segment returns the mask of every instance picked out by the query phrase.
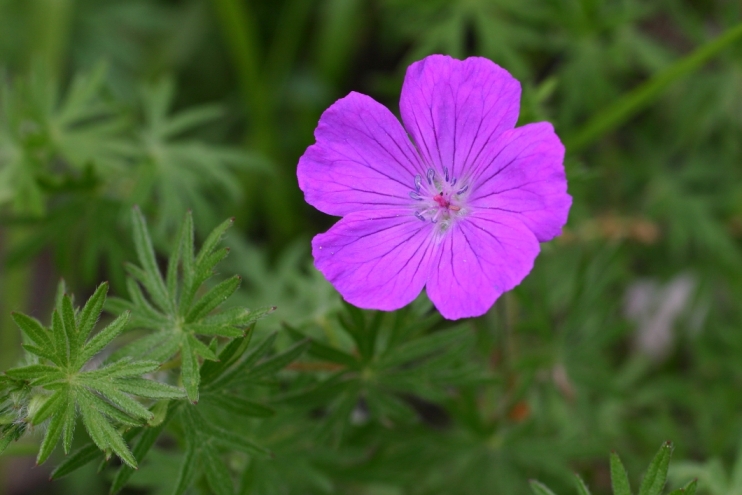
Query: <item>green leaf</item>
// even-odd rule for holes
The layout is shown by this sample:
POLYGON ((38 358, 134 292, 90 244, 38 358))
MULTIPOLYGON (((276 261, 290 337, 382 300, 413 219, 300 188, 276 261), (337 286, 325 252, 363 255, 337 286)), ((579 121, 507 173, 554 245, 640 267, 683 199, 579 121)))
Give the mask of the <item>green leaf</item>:
POLYGON ((547 487, 541 483, 535 480, 529 480, 529 484, 532 491, 535 495, 555 495, 553 491, 552 491, 547 487))
POLYGON ((256 455, 262 457, 272 457, 271 451, 234 432, 225 430, 221 428, 212 425, 208 427, 208 433, 214 440, 225 447, 252 455, 256 455))
POLYGON ((248 417, 269 417, 275 415, 275 410, 263 405, 243 398, 235 395, 215 393, 210 393, 202 396, 203 402, 223 410, 234 415, 248 417))
POLYGON ((68 398, 64 397, 60 407, 66 412, 57 414, 51 420, 41 445, 36 461, 37 465, 42 464, 50 455, 54 449, 62 435, 67 414, 66 415, 68 398))
POLYGON ((76 365, 80 366, 89 360, 104 348, 124 330, 129 319, 130 313, 125 312, 86 343, 79 354, 76 365))
POLYGON ((591 494, 587 486, 580 476, 577 474, 575 474, 575 479, 578 495, 591 495, 591 494))
POLYGON ((120 391, 141 397, 156 399, 178 399, 182 398, 186 395, 182 389, 166 384, 140 378, 128 378, 128 379, 117 381, 116 386, 120 391))
POLYGON ((191 348, 195 354, 209 360, 214 361, 218 360, 217 355, 205 344, 193 335, 186 335, 189 342, 191 348))
MULTIPOLYGON (((134 445, 132 452, 138 464, 141 463, 146 455, 149 451, 166 426, 167 421, 163 421, 157 427, 144 427, 141 435, 138 440, 134 445)), ((133 468, 127 465, 122 465, 113 480, 109 493, 113 495, 117 493, 123 488, 134 472, 133 468)))
POLYGON ((612 452, 610 456, 610 467, 612 487, 614 495, 631 495, 629 480, 625 469, 620 459, 616 453, 612 452))
POLYGON ((201 459, 203 463, 207 481, 212 492, 217 495, 233 495, 233 486, 231 480, 231 476, 223 460, 219 458, 219 453, 212 447, 207 447, 203 448, 201 459))
POLYGON ((195 404, 198 400, 198 393, 200 378, 198 361, 194 351, 192 348, 190 339, 186 336, 182 341, 181 356, 181 372, 184 387, 189 400, 195 404))
POLYGON ((171 302, 168 298, 168 292, 160 274, 157 264, 154 250, 151 239, 147 230, 146 221, 138 207, 133 207, 134 240, 135 248, 140 263, 143 269, 141 273, 142 281, 150 292, 150 296, 154 299, 155 303, 164 311, 171 311, 173 307, 171 302))
POLYGON ((50 396, 36 412, 32 419, 33 424, 38 425, 47 419, 50 415, 57 414, 66 408, 66 394, 64 390, 59 390, 50 396))
POLYGON ((221 304, 235 292, 239 287, 241 283, 241 277, 236 275, 217 285, 210 290, 202 297, 198 301, 191 309, 186 316, 186 322, 190 323, 204 317, 221 304))
POLYGON ((565 141, 566 148, 573 153, 579 151, 607 132, 617 127, 651 103, 668 85, 694 71, 721 51, 742 37, 742 24, 738 24, 715 39, 702 46, 665 69, 617 100, 608 107, 604 108, 579 131, 565 141))
POLYGON ((50 476, 50 480, 55 480, 63 477, 73 472, 100 457, 100 450, 94 443, 90 443, 85 446, 80 448, 69 456, 53 470, 50 476))
POLYGON ((467 325, 462 325, 453 329, 441 331, 416 339, 404 344, 391 349, 379 359, 379 368, 389 368, 407 363, 413 360, 416 360, 441 350, 455 343, 464 338, 471 333, 471 328, 467 325))
MULTIPOLYGON (((209 263, 205 263, 207 258, 221 241, 225 233, 234 223, 234 218, 229 219, 224 221, 211 232, 203 243, 201 248, 195 260, 196 266, 201 266, 209 263)), ((213 268, 213 265, 208 268, 213 268)))
POLYGON ((273 374, 282 369, 297 358, 306 351, 310 344, 310 340, 305 340, 295 344, 285 351, 269 358, 257 365, 249 371, 246 378, 256 379, 268 375, 273 374))
POLYGON ((209 384, 209 388, 213 390, 222 389, 226 388, 234 381, 245 374, 260 358, 270 350, 277 336, 276 331, 267 337, 253 349, 240 361, 231 368, 223 373, 215 380, 209 384))
POLYGON ((83 422, 93 441, 101 450, 112 450, 123 462, 135 469, 137 465, 136 461, 121 435, 110 424, 95 408, 88 408, 82 407, 81 412, 83 422))
MULTIPOLYGON (((357 358, 345 352, 336 349, 311 339, 309 348, 307 354, 322 360, 342 365, 352 369, 357 369, 361 366, 357 358)), ((284 327, 296 341, 307 338, 304 334, 284 324, 284 327)))
POLYGON ((76 420, 76 402, 74 393, 70 393, 67 399, 66 410, 64 413, 63 438, 63 449, 65 454, 68 454, 71 450, 76 420))
POLYGON ((62 380, 63 376, 57 367, 48 365, 37 364, 23 367, 10 369, 5 372, 7 376, 16 380, 31 381, 38 380, 38 379, 52 375, 62 380))
POLYGON ((38 320, 29 316, 19 313, 12 312, 11 316, 14 321, 26 336, 39 347, 43 349, 52 349, 53 347, 49 333, 41 324, 38 320))
POLYGON ((55 352, 63 366, 68 366, 70 355, 70 346, 61 316, 57 310, 54 310, 52 316, 52 321, 51 332, 53 337, 55 352))
POLYGON ((70 354, 70 362, 77 362, 79 348, 78 331, 75 320, 75 313, 70 296, 64 295, 61 300, 61 312, 64 328, 68 339, 70 354))
POLYGON ((78 327, 77 335, 79 339, 78 344, 85 341, 89 336, 98 320, 102 311, 108 290, 108 283, 103 283, 98 287, 94 293, 88 300, 82 309, 79 314, 78 327))
POLYGON ((661 495, 667 478, 667 473, 673 449, 674 448, 671 442, 666 442, 659 450, 652 461, 644 478, 641 484, 639 495, 661 495))
POLYGON ((193 481, 198 471, 199 465, 200 464, 199 453, 195 446, 189 442, 186 445, 185 454, 176 480, 173 487, 172 495, 180 495, 184 494, 193 481))

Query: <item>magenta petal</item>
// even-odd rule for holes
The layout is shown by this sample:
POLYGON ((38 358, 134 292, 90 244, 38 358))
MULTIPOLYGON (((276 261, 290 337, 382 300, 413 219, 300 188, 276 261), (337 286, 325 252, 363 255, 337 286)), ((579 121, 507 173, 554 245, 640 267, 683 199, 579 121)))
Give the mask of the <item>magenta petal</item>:
POLYGON ((315 236, 312 242, 315 265, 343 296, 345 300, 361 308, 387 310, 394 310, 402 307, 414 300, 424 287, 431 269, 430 265, 436 245, 432 239, 432 223, 419 221, 409 209, 356 212, 347 215, 325 233, 315 236))
POLYGON ((486 209, 506 213, 518 218, 535 234, 539 241, 545 242, 559 235, 566 222, 572 199, 567 192, 567 183, 563 163, 565 149, 549 123, 542 122, 513 129, 502 135, 494 145, 486 150, 471 177, 472 185, 469 201, 471 208, 486 209))
POLYGON ((533 233, 517 219, 509 215, 491 211, 479 211, 457 223, 442 241, 438 256, 434 262, 437 269, 431 273, 427 286, 428 296, 444 317, 450 319, 479 316, 485 313, 502 293, 518 285, 531 270, 540 247, 533 233))
POLYGON ((342 216, 354 211, 392 208, 409 204, 411 200, 409 194, 415 187, 415 174, 424 174, 424 168, 420 165, 418 155, 401 124, 389 110, 368 96, 357 93, 351 93, 336 102, 323 113, 315 133, 316 143, 308 148, 299 161, 297 173, 300 188, 304 191, 306 201, 325 213, 342 216))
POLYGON ((411 65, 407 71, 400 99, 400 111, 406 129, 411 135, 425 161, 435 167, 440 174, 446 166, 454 178, 462 175, 478 158, 488 144, 494 142, 500 134, 513 128, 518 118, 520 97, 520 84, 506 71, 487 58, 473 57, 460 61, 447 56, 433 55, 411 65))

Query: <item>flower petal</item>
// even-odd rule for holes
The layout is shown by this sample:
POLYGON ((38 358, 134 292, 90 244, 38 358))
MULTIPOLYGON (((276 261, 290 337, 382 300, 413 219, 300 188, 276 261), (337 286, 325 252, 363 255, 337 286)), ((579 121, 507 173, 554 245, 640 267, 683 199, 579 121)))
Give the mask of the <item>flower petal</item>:
POLYGON ((462 61, 440 55, 433 55, 411 65, 407 71, 400 98, 400 111, 406 129, 412 136, 423 159, 441 174, 446 166, 454 178, 463 175, 488 144, 495 141, 500 134, 514 127, 518 117, 520 98, 520 83, 507 72, 490 60, 479 57, 472 57, 462 61))
POLYGON ((438 256, 434 261, 436 268, 431 274, 427 286, 428 296, 444 317, 450 319, 479 316, 485 313, 502 293, 518 285, 531 270, 540 247, 533 233, 516 218, 496 211, 474 211, 466 218, 456 223, 442 241, 438 256))
POLYGON ((520 127, 503 134, 497 142, 482 155, 482 160, 472 174, 472 187, 468 202, 473 208, 482 208, 511 214, 517 217, 535 234, 539 241, 545 242, 561 234, 561 229, 566 222, 572 199, 567 192, 567 184, 563 162, 564 156, 564 147, 549 123, 541 122, 520 127))
POLYGON ((418 154, 398 120, 387 108, 365 95, 353 92, 336 102, 324 112, 315 131, 316 144, 309 147, 299 161, 297 172, 299 185, 305 195, 306 201, 325 213, 342 216, 355 211, 392 208, 407 205, 411 202, 409 194, 415 187, 415 175, 424 173, 418 154))
POLYGON ((350 213, 333 226, 328 232, 315 236, 312 242, 315 265, 348 302, 362 308, 386 310, 394 310, 402 307, 414 300, 424 287, 430 272, 430 263, 437 245, 433 240, 433 223, 422 222, 414 216, 413 211, 408 209, 394 209, 350 213))

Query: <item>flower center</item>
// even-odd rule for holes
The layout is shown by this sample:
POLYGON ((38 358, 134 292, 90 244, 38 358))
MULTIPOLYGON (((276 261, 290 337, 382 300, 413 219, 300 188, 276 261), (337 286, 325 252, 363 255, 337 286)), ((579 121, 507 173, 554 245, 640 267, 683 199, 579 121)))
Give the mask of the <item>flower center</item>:
POLYGON ((422 221, 428 221, 438 224, 441 231, 446 230, 456 218, 464 216, 467 211, 465 204, 466 194, 469 188, 467 184, 460 184, 456 178, 450 177, 448 169, 444 167, 442 176, 438 174, 431 168, 427 172, 424 179, 419 175, 415 175, 415 189, 410 192, 410 197, 417 202, 413 204, 415 216, 422 221))

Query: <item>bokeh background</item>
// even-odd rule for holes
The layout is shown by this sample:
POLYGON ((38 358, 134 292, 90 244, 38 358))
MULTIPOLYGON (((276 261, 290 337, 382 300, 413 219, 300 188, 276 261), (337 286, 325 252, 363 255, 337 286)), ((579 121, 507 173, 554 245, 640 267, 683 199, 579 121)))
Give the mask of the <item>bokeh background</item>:
MULTIPOLYGON (((619 451, 635 482, 663 440, 676 442, 673 483, 699 476, 704 495, 742 494, 742 468, 734 472, 742 431, 742 38, 695 60, 693 51, 730 33, 742 20, 742 3, 731 0, 0 0, 0 364, 6 369, 18 360, 20 337, 8 314, 19 309, 41 317, 47 314, 60 276, 82 297, 105 279, 121 294, 124 286, 123 261, 134 260, 128 212, 137 203, 148 216, 158 249, 165 253, 187 208, 193 211, 200 236, 232 215, 237 223, 226 243, 233 249, 224 273, 237 272, 245 279, 238 298, 248 306, 277 305, 279 309, 264 326, 278 329, 282 321, 319 336, 342 302, 311 265, 309 239, 335 222, 304 203, 295 178, 296 165, 324 108, 352 90, 369 94, 395 111, 406 65, 431 53, 486 56, 510 71, 524 86, 520 123, 549 119, 567 145, 566 168, 574 203, 564 235, 545 246, 529 278, 473 324, 477 336, 471 352, 488 376, 438 403, 420 402, 408 422, 349 420, 349 434, 323 442, 285 445, 277 459, 258 468, 262 482, 242 493, 391 495, 414 494, 524 494, 533 476, 568 494, 571 472, 581 472, 598 495, 609 493, 608 451, 619 451)), ((48 468, 33 468, 37 437, 15 444, 0 461, 0 494, 105 493, 106 479, 91 466, 60 482, 47 483, 48 468)), ((165 493, 176 462, 163 453, 135 476, 133 493, 165 493)), ((291 421, 266 425, 265 436, 280 435, 291 421)))

